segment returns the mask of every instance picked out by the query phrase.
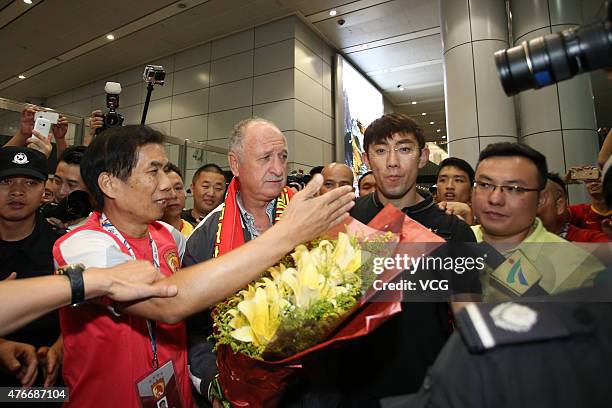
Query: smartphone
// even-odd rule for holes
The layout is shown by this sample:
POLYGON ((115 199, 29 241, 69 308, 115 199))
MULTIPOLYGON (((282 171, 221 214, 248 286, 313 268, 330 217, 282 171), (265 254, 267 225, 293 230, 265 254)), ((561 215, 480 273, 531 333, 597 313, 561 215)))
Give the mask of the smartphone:
POLYGON ((39 132, 42 136, 48 139, 50 130, 52 124, 51 123, 48 119, 43 118, 39 118, 35 120, 34 130, 35 130, 39 132))
POLYGON ((592 166, 575 166, 570 168, 570 181, 596 181, 600 179, 600 172, 598 167, 592 166))
POLYGON ((35 113, 34 120, 41 118, 43 118, 49 120, 51 124, 57 124, 59 119, 59 113, 55 112, 47 111, 40 111, 35 113))

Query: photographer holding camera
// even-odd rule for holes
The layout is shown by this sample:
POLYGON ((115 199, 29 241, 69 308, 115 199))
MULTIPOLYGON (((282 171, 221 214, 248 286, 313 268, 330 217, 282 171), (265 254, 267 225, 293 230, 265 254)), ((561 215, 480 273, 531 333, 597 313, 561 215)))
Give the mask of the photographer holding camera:
POLYGON ((53 180, 53 184, 55 192, 54 202, 45 204, 40 209, 42 214, 48 221, 61 228, 71 229, 80 224, 88 216, 91 211, 91 205, 89 201, 89 194, 80 173, 80 164, 86 148, 85 146, 71 146, 65 150, 59 160, 53 180))
POLYGON ((97 109, 92 112, 90 117, 90 121, 89 130, 85 136, 83 142, 84 146, 88 146, 96 134, 98 129, 103 127, 103 115, 101 110, 97 109))

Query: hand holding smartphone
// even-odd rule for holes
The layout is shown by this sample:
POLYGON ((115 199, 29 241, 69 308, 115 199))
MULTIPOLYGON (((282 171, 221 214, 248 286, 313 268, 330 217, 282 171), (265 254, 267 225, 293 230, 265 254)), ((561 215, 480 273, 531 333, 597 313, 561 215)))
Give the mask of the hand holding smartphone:
POLYGON ((599 180, 601 175, 598 167, 592 166, 574 166, 569 169, 570 176, 569 178, 570 182, 590 182, 599 180))
POLYGON ((41 118, 43 118, 49 120, 51 124, 57 124, 59 120, 59 113, 57 112, 45 111, 37 111, 35 114, 34 118, 35 120, 41 118))
MULTIPOLYGON (((34 130, 38 132, 44 137, 48 140, 51 127, 52 123, 47 119, 39 117, 35 120, 34 130)), ((35 137, 34 135, 31 136, 35 137)))

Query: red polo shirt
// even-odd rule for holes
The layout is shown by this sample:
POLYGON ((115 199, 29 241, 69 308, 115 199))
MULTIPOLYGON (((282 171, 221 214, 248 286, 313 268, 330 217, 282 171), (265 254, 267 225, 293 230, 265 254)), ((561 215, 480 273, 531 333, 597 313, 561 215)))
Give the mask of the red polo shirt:
MULTIPOLYGON (((64 342, 63 376, 70 391, 70 401, 64 405, 70 407, 128 407, 137 408, 141 407, 135 384, 152 371, 152 349, 145 319, 129 315, 116 316, 111 309, 112 301, 104 299, 99 305, 91 303, 76 307, 66 307, 60 310, 60 321, 64 342)), ((99 214, 94 213, 85 224, 59 239, 54 246, 53 255, 57 265, 83 263, 87 267, 109 267, 125 261, 129 253, 125 245, 114 236, 100 227, 99 214)), ((187 367, 186 335, 184 323, 170 325, 157 322, 158 358, 161 366, 169 360, 173 361, 176 378, 185 408, 193 406, 187 367)), ((161 272, 170 276, 180 265, 176 234, 168 225, 157 222, 149 225, 149 231, 156 244, 159 254, 161 272)), ((149 238, 126 238, 137 258, 152 261, 153 257, 149 238)))
POLYGON ((567 233, 565 239, 571 242, 610 242, 609 238, 602 232, 590 229, 579 228, 569 223, 567 233))
POLYGON ((568 207, 569 213, 569 223, 577 227, 593 230, 602 231, 601 226, 601 222, 605 219, 610 219, 612 215, 612 211, 607 214, 602 214, 593 209, 592 205, 588 204, 577 204, 568 207))

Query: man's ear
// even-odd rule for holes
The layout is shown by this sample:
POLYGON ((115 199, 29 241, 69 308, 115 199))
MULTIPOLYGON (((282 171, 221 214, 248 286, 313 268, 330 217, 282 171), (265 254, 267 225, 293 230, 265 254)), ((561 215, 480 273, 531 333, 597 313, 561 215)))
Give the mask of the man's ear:
POLYGON ((556 208, 556 212, 558 216, 560 216, 564 214, 567 209, 567 205, 568 205, 566 197, 562 196, 555 202, 556 208))
POLYGON ((228 161, 232 172, 235 177, 239 177, 238 165, 239 159, 236 153, 231 151, 228 154, 228 161))
POLYGON ((367 167, 371 169, 370 162, 369 164, 368 156, 366 152, 361 152, 362 160, 366 165, 367 167))
POLYGON ((117 190, 118 180, 113 176, 106 172, 101 172, 98 177, 98 185, 103 194, 108 197, 113 199, 117 197, 119 193, 117 190))
POLYGON ((548 193, 543 190, 542 190, 538 192, 538 194, 537 211, 540 211, 540 209, 545 203, 546 198, 547 194, 548 193))
POLYGON ((429 159, 430 150, 426 147, 425 147, 421 149, 421 151, 419 159, 418 168, 421 169, 426 165, 429 159))

